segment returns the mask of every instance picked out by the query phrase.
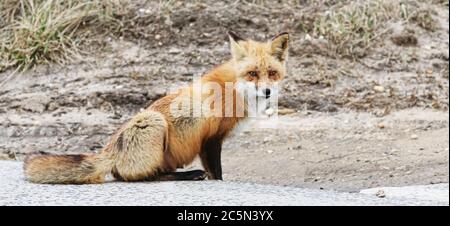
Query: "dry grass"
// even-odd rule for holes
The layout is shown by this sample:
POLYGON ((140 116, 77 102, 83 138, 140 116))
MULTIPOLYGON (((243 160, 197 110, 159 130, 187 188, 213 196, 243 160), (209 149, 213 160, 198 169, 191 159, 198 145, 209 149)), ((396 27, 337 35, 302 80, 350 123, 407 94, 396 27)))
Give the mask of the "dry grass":
POLYGON ((442 4, 443 6, 447 6, 448 8, 449 4, 449 0, 432 0, 432 3, 435 4, 442 4))
POLYGON ((13 67, 23 70, 25 70, 37 64, 52 62, 62 63, 78 55, 80 50, 79 45, 89 38, 89 34, 86 30, 95 26, 100 26, 114 22, 113 14, 115 9, 121 5, 118 1, 108 1, 94 0, 90 1, 76 0, 3 0, 0 4, 0 14, 1 18, 0 25, 0 71, 13 67))
POLYGON ((432 16, 433 12, 429 9, 423 9, 425 10, 420 10, 416 11, 411 15, 410 20, 415 23, 422 28, 429 31, 434 31, 438 28, 437 23, 433 18, 432 16))
MULTIPOLYGON (((12 68, 26 70, 34 65, 51 62, 64 63, 79 55, 86 43, 92 42, 102 31, 106 34, 134 36, 145 39, 149 37, 148 28, 153 20, 148 20, 146 12, 145 16, 139 15, 139 10, 133 7, 130 0, 0 0, 0 72, 12 68)), ((393 0, 355 1, 350 4, 340 4, 348 1, 326 0, 282 0, 277 3, 291 6, 306 5, 319 8, 317 15, 308 14, 306 20, 299 21, 300 30, 311 34, 317 38, 322 37, 328 41, 331 53, 355 58, 364 56, 377 40, 387 32, 386 25, 389 21, 396 21, 400 20, 414 23, 428 31, 433 31, 438 29, 431 10, 421 7, 417 5, 438 4, 448 5, 448 0, 419 0, 417 4, 410 4, 415 1, 399 0, 393 0)), ((181 2, 174 0, 158 0, 159 12, 169 15, 173 6, 181 2)), ((257 4, 266 5, 274 2, 265 0, 239 0, 238 3, 257 4)))
POLYGON ((397 0, 393 1, 385 0, 375 0, 373 1, 357 1, 350 5, 338 8, 332 9, 314 21, 312 31, 314 36, 319 38, 322 37, 327 40, 333 53, 340 56, 356 58, 362 57, 366 55, 368 51, 379 38, 389 31, 385 26, 391 21, 397 21, 412 22, 417 24, 421 27, 433 32, 436 28, 436 23, 431 15, 431 10, 421 8, 417 5, 406 1, 397 0))

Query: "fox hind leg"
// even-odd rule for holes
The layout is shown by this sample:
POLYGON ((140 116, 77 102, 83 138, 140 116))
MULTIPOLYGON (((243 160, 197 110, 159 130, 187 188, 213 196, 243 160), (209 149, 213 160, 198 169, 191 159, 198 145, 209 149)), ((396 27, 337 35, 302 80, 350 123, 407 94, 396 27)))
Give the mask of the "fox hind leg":
POLYGON ((158 173, 164 163, 164 159, 163 155, 166 147, 166 143, 168 126, 164 117, 161 113, 152 111, 143 111, 135 116, 121 128, 116 138, 115 146, 117 154, 115 166, 113 167, 112 174, 116 179, 124 181, 141 181, 158 173))

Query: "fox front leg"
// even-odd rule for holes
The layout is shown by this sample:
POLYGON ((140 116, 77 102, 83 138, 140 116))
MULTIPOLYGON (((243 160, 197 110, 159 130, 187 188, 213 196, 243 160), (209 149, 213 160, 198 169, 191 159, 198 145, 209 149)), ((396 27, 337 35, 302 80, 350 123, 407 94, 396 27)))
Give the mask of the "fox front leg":
POLYGON ((201 161, 203 166, 207 173, 208 177, 208 179, 217 180, 222 180, 221 154, 222 144, 222 140, 220 139, 214 139, 214 138, 206 141, 203 146, 202 151, 200 154, 201 161))

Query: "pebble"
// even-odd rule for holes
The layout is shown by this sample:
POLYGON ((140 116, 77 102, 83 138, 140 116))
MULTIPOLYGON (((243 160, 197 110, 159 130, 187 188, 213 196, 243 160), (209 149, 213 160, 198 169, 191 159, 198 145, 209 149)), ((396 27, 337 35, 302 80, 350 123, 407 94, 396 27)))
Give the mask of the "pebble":
POLYGON ((304 38, 305 41, 309 41, 313 38, 308 34, 306 34, 304 38))
POLYGON ((418 139, 418 135, 414 134, 413 133, 410 137, 411 139, 416 140, 418 139))
POLYGON ((381 189, 377 191, 375 195, 380 198, 382 198, 386 197, 386 195, 384 191, 384 190, 381 189))
POLYGON ((385 88, 382 86, 374 86, 373 88, 376 92, 380 92, 380 93, 385 91, 385 88))

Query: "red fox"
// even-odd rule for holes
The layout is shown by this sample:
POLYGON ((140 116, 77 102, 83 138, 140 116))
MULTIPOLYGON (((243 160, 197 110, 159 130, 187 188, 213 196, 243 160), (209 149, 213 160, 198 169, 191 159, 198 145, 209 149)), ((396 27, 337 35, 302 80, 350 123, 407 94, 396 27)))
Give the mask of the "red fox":
MULTIPOLYGON (((27 180, 34 183, 67 184, 103 183, 107 174, 112 174, 116 180, 127 181, 162 180, 202 180, 206 178, 216 180, 222 180, 221 151, 223 142, 235 127, 251 115, 248 99, 255 96, 257 100, 266 101, 276 92, 275 84, 285 76, 289 37, 288 33, 282 33, 265 42, 258 42, 253 40, 241 38, 233 32, 229 32, 231 59, 207 73, 200 79, 199 84, 218 84, 220 97, 226 95, 225 90, 231 87, 232 93, 232 100, 228 101, 223 98, 219 100, 225 107, 219 111, 222 115, 181 116, 173 112, 173 103, 181 99, 192 101, 199 100, 203 103, 209 95, 194 96, 195 84, 182 89, 177 93, 167 95, 156 101, 146 109, 136 115, 118 129, 112 136, 107 144, 99 153, 93 154, 66 155, 36 154, 27 156, 24 162, 24 172, 27 180), (190 163, 199 156, 204 169, 184 172, 175 171, 190 163), (243 114, 238 114, 239 109, 243 110, 243 114), (232 111, 227 113, 232 105, 232 111)), ((180 110, 191 114, 194 110, 193 106, 188 106, 180 110)))

